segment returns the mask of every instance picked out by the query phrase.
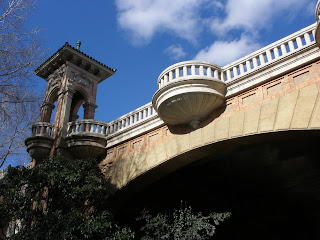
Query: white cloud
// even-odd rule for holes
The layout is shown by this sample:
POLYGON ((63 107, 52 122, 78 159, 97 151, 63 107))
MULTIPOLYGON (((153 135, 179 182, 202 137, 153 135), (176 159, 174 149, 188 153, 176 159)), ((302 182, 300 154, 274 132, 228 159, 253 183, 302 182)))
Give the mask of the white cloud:
POLYGON ((262 47, 255 41, 247 35, 242 35, 240 39, 229 42, 225 41, 216 41, 210 46, 202 50, 195 56, 194 60, 199 60, 211 62, 221 66, 223 66, 232 62, 262 47))
POLYGON ((171 32, 181 38, 194 42, 196 41, 196 36, 201 30, 202 26, 200 17, 198 12, 201 8, 202 4, 209 0, 115 0, 118 11, 118 22, 120 27, 128 31, 132 34, 135 43, 145 43, 149 42, 156 32, 171 32))
POLYGON ((186 53, 180 44, 175 44, 177 45, 172 45, 168 47, 165 51, 166 54, 169 55, 170 58, 176 60, 180 59, 186 56, 186 53))
POLYGON ((261 1, 253 0, 228 0, 225 9, 226 15, 224 19, 214 18, 212 21, 211 28, 214 33, 222 35, 226 33, 232 29, 240 29, 246 32, 254 32, 260 29, 264 28, 268 28, 272 22, 273 18, 279 14, 286 14, 289 12, 291 13, 303 9, 303 6, 307 4, 310 0, 265 0, 261 1))

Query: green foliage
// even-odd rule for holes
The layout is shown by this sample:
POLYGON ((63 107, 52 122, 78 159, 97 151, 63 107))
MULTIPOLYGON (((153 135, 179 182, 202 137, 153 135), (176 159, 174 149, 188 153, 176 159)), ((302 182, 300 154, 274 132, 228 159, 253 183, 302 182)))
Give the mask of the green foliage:
MULTIPOLYGON (((98 167, 95 159, 91 159, 70 161, 60 157, 46 159, 37 167, 30 169, 22 167, 10 168, 7 175, 0 182, 0 229, 4 229, 10 221, 19 229, 10 239, 34 240, 39 239, 92 239, 119 240, 132 239, 136 236, 131 228, 122 226, 115 221, 108 202, 108 184, 98 167)), ((151 215, 147 210, 143 211, 139 219, 144 225, 137 232, 143 240, 156 239, 177 239, 182 240, 207 239, 215 233, 216 225, 230 217, 230 213, 213 213, 205 217, 200 213, 193 213, 191 207, 182 208, 175 210, 172 215, 164 214, 151 215)))
POLYGON ((162 214, 160 213, 154 216, 150 214, 148 210, 144 210, 141 215, 142 216, 137 219, 146 222, 140 230, 144 233, 143 240, 160 239, 169 239, 190 240, 194 240, 198 239, 204 240, 214 235, 217 226, 221 222, 230 217, 231 213, 228 212, 224 213, 212 213, 207 216, 203 216, 201 212, 193 213, 191 207, 182 207, 178 210, 174 210, 174 211, 171 217, 169 214, 162 214))
POLYGON ((133 239, 134 233, 128 227, 121 227, 115 223, 113 216, 108 209, 108 188, 107 183, 97 165, 96 160, 92 159, 69 161, 62 158, 51 158, 45 160, 37 167, 32 169, 18 168, 11 168, 6 176, 0 182, 0 196, 3 196, 0 206, 0 215, 3 216, 0 221, 0 228, 2 228, 10 221, 20 219, 22 227, 19 232, 11 237, 11 239, 125 239, 133 239))

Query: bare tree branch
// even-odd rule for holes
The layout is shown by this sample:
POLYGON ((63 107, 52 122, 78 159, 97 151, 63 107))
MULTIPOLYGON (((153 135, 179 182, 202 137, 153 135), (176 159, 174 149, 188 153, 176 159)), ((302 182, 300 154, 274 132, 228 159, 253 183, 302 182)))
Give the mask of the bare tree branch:
POLYGON ((37 120, 39 113, 39 103, 42 98, 42 94, 35 90, 35 84, 33 70, 40 64, 43 57, 43 53, 41 49, 41 40, 39 28, 28 30, 26 27, 26 23, 30 15, 35 9, 35 1, 31 0, 0 0, 0 97, 0 169, 6 162, 10 161, 14 164, 23 163, 18 159, 28 157, 24 147, 24 141, 30 134, 31 125, 37 120))

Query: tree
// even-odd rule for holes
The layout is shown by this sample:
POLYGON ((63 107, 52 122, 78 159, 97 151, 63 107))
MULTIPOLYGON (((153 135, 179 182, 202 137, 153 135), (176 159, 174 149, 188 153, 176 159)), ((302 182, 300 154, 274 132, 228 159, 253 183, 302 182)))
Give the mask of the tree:
POLYGON ((172 216, 160 213, 154 216, 145 209, 138 219, 142 225, 136 222, 130 228, 115 221, 109 199, 111 188, 101 172, 95 159, 76 160, 72 161, 59 157, 53 157, 44 160, 34 168, 30 169, 23 167, 8 168, 8 172, 0 181, 0 238, 5 238, 9 230, 11 235, 8 239, 23 239, 27 240, 42 239, 96 239, 115 240, 135 239, 177 239, 182 240, 207 239, 215 233, 216 225, 229 217, 231 213, 213 213, 205 216, 200 213, 193 213, 190 207, 183 207, 173 212, 172 216))
MULTIPOLYGON (((112 239, 116 240, 127 239, 132 239, 135 235, 129 227, 120 227, 113 218, 108 202, 109 191, 108 184, 100 170, 95 159, 78 160, 72 161, 58 157, 44 160, 41 164, 36 167, 31 169, 27 169, 23 167, 9 168, 7 175, 0 182, 0 196, 2 196, 2 203, 0 200, 0 229, 5 229, 9 222, 11 227, 9 230, 13 234, 9 239, 98 239, 112 239)), ((4 231, 1 235, 5 235, 4 231)))
POLYGON ((21 151, 24 145, 24 141, 29 134, 30 127, 36 120, 38 116, 34 111, 39 108, 39 101, 42 95, 34 89, 33 70, 38 66, 42 59, 43 55, 41 49, 41 38, 38 29, 29 29, 25 26, 29 16, 35 9, 35 1, 31 0, 0 0, 0 95, 0 169, 9 158, 16 159, 15 156, 25 152, 25 150, 21 151))
POLYGON ((146 223, 141 227, 142 235, 142 240, 164 239, 185 240, 203 240, 208 239, 214 235, 217 225, 230 217, 231 213, 227 212, 223 213, 212 213, 207 216, 203 216, 201 212, 193 213, 191 207, 183 207, 181 206, 179 210, 174 210, 172 215, 168 214, 159 213, 154 216, 147 210, 144 210, 138 220, 141 220, 146 223))

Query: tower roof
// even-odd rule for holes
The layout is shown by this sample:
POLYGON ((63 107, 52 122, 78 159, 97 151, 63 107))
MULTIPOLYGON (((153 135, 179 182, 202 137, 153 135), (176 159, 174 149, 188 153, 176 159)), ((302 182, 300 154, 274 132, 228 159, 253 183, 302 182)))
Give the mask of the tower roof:
POLYGON ((72 47, 67 41, 63 46, 35 70, 35 74, 40 77, 45 79, 52 73, 61 66, 67 62, 71 62, 84 70, 100 78, 100 82, 113 75, 116 71, 116 69, 113 69, 98 61, 77 49, 72 47))

